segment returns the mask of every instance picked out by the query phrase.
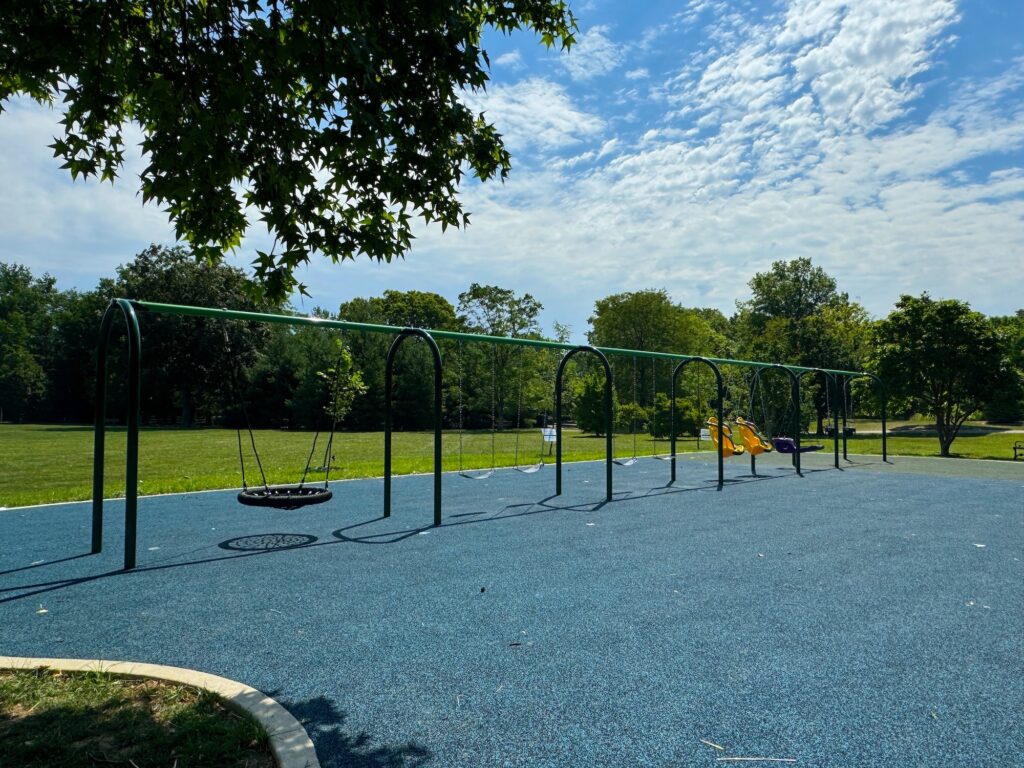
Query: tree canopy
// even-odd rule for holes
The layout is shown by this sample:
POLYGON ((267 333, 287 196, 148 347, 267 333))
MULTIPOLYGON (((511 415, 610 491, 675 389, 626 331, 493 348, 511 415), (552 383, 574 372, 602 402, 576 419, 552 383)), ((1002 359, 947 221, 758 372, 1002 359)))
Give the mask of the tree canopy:
POLYGON ((891 396, 908 400, 914 408, 935 417, 941 456, 950 456, 950 447, 964 422, 984 404, 987 399, 1004 387, 1010 374, 997 331, 985 316, 972 310, 966 303, 955 300, 934 300, 926 293, 919 297, 903 295, 889 316, 875 327, 876 370, 888 388, 891 396))
POLYGON ((141 195, 165 207, 180 239, 186 241, 197 258, 213 262, 238 245, 255 218, 268 228, 276 246, 255 256, 255 276, 271 299, 280 300, 300 286, 293 273, 316 252, 336 262, 362 254, 387 262, 410 248, 414 217, 446 227, 469 223, 456 192, 465 170, 484 180, 508 175, 511 159, 495 126, 465 105, 462 94, 485 88, 490 63, 480 41, 483 28, 534 31, 546 46, 571 47, 577 22, 563 0, 448 0, 426 3, 409 0, 192 0, 176 3, 11 0, 0 15, 0 102, 21 94, 46 104, 61 103, 64 135, 51 146, 71 175, 114 180, 124 163, 124 128, 132 122, 142 128, 147 165, 141 175, 141 195))
MULTIPOLYGON (((853 370, 862 370, 868 344, 870 324, 867 311, 838 289, 835 279, 808 258, 799 258, 788 261, 775 261, 767 271, 755 274, 749 282, 752 298, 738 304, 735 326, 739 357, 758 360, 777 360, 801 366, 853 370)), ((774 422, 789 410, 789 385, 783 378, 772 376, 763 381, 766 399, 759 397, 763 420, 774 422)), ((812 403, 801 408, 814 407, 819 435, 831 406, 824 380, 820 376, 808 381, 804 391, 812 403)))
POLYGON ((47 383, 44 367, 45 357, 51 349, 47 311, 55 293, 55 280, 48 275, 36 279, 25 266, 0 264, 0 408, 7 407, 3 419, 21 419, 25 410, 41 400, 46 393, 47 383))

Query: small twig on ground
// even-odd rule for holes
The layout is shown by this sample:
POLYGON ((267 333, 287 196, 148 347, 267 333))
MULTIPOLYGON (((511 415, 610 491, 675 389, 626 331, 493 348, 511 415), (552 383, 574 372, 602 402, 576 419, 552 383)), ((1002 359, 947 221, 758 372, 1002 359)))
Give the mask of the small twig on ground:
POLYGON ((738 762, 755 761, 770 762, 795 763, 798 761, 793 758, 781 758, 759 757, 720 757, 715 760, 721 762, 738 762))
POLYGON ((725 747, 708 740, 704 739, 700 739, 701 743, 709 746, 721 751, 725 751, 725 747))

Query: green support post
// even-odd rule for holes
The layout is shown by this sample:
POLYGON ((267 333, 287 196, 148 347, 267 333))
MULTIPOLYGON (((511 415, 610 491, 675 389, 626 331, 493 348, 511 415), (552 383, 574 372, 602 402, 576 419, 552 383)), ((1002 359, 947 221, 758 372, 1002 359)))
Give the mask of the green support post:
POLYGON ((137 316, 132 302, 125 299, 114 299, 108 306, 101 321, 100 337, 97 352, 96 413, 94 440, 92 527, 92 553, 99 553, 102 549, 104 466, 106 407, 106 358, 109 334, 115 314, 119 312, 124 316, 127 328, 129 357, 128 362, 129 374, 126 465, 124 553, 124 570, 130 570, 136 566, 137 531, 138 467, 139 423, 141 372, 141 338, 137 316))
POLYGON ((606 430, 606 500, 611 502, 613 494, 613 400, 612 396, 613 376, 610 364, 604 353, 595 347, 584 345, 572 347, 561 359, 556 373, 555 390, 556 450, 556 488, 555 495, 561 495, 562 491, 562 389, 564 370, 569 360, 574 356, 581 353, 591 353, 596 355, 602 363, 605 372, 604 403, 606 430))
MULTIPOLYGON (((678 377, 686 366, 695 362, 703 363, 709 366, 716 378, 717 392, 717 416, 720 430, 724 430, 724 384, 722 375, 718 367, 708 359, 703 357, 693 357, 678 364, 673 370, 670 383, 670 446, 671 452, 670 467, 670 484, 676 482, 677 478, 676 455, 676 393, 678 377)), ((722 490, 724 486, 724 441, 719 439, 717 443, 718 477, 718 489, 722 490)))
POLYGON ((433 526, 440 526, 442 521, 442 393, 443 371, 440 350, 429 332, 419 328, 407 328, 401 330, 388 350, 385 369, 385 434, 384 457, 384 518, 389 517, 391 513, 392 453, 392 415, 393 371, 394 361, 398 350, 403 342, 410 337, 418 337, 425 341, 431 351, 434 367, 434 473, 433 496, 433 526))

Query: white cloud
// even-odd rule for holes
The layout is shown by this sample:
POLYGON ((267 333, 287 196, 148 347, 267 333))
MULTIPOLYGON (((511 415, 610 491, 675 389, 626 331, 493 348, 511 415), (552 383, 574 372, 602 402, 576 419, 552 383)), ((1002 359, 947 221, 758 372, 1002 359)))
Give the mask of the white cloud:
POLYGON ((499 67, 507 68, 513 71, 519 71, 525 66, 520 52, 516 50, 501 55, 494 60, 494 64, 499 67))
POLYGON ((604 142, 597 154, 597 159, 603 158, 613 153, 619 144, 619 139, 613 138, 604 142))
POLYGON ((572 102, 564 87, 545 79, 531 78, 511 85, 497 85, 482 93, 464 95, 465 99, 472 109, 485 113, 487 119, 495 124, 504 137, 506 144, 513 153, 519 153, 532 149, 545 154, 578 144, 585 139, 598 136, 605 124, 598 116, 579 110, 572 102))
POLYGON ((645 67, 635 69, 625 72, 625 77, 630 80, 647 79, 650 75, 649 70, 645 67))
POLYGON ((500 189, 474 191, 467 203, 476 212, 474 228, 444 242, 447 255, 468 269, 480 253, 501 242, 502 257, 487 263, 493 279, 514 282, 523 272, 532 275, 534 293, 559 296, 566 317, 586 317, 593 299, 613 291, 665 285, 681 302, 730 308, 753 272, 768 267, 773 260, 810 256, 874 313, 885 314, 902 291, 961 297, 987 312, 1009 312, 1019 306, 1024 272, 1024 129, 1024 60, 1012 62, 996 76, 953 83, 951 100, 911 123, 898 121, 920 97, 914 79, 934 68, 958 16, 949 2, 908 0, 886 18, 881 4, 870 0, 855 5, 801 0, 780 17, 755 26, 715 12, 716 38, 725 41, 711 58, 697 53, 662 87, 669 109, 656 124, 642 125, 635 138, 587 136, 585 160, 530 170, 500 189), (983 160, 998 166, 986 172, 964 172, 963 167, 983 160), (1016 282, 1015 296, 993 287, 1016 282))
POLYGON ((623 46, 607 38, 608 27, 599 25, 590 28, 569 51, 562 55, 561 62, 573 80, 583 81, 607 74, 617 68, 623 60, 625 54, 623 46))
POLYGON ((21 98, 9 100, 0 119, 0 180, 0 260, 27 264, 34 270, 64 276, 85 287, 93 287, 96 273, 106 274, 154 241, 173 243, 173 228, 156 205, 143 205, 138 193, 138 175, 144 167, 140 153, 131 151, 141 140, 141 134, 133 126, 125 129, 126 163, 114 185, 94 179, 72 181, 66 170, 61 170, 48 145, 64 132, 59 124, 60 114, 21 98))
POLYGON ((898 3, 864 0, 841 8, 837 2, 817 3, 805 0, 790 9, 786 24, 778 38, 780 46, 792 40, 796 45, 811 42, 792 62, 799 83, 806 83, 814 94, 828 121, 838 127, 851 123, 867 129, 887 123, 902 113, 907 102, 917 94, 909 80, 927 68, 936 47, 945 41, 944 30, 957 20, 955 3, 950 0, 908 0, 898 3), (814 7, 821 8, 816 26, 807 27, 808 19, 804 14, 814 7))

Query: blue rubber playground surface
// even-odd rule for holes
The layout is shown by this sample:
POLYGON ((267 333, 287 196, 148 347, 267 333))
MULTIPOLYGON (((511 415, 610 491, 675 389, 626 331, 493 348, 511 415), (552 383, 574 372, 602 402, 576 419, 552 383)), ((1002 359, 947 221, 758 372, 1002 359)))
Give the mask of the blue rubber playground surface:
POLYGON ((0 654, 133 660, 188 667, 240 680, 273 695, 305 723, 324 766, 722 766, 724 757, 789 758, 804 766, 1008 766, 1024 764, 1024 468, 1010 467, 990 478, 937 474, 909 460, 886 466, 865 457, 837 472, 819 455, 800 479, 781 464, 763 466, 759 480, 749 476, 749 464, 730 462, 725 489, 717 491, 710 456, 681 461, 677 487, 667 488, 668 464, 648 458, 615 472, 616 500, 604 504, 603 464, 567 465, 564 495, 553 498, 553 467, 529 476, 505 470, 482 482, 445 475, 445 525, 432 529, 431 477, 396 478, 393 517, 381 519, 382 480, 337 483, 330 503, 294 512, 241 508, 229 491, 141 499, 138 570, 121 573, 121 502, 108 502, 104 553, 88 556, 90 506, 75 504, 0 512, 0 654))

